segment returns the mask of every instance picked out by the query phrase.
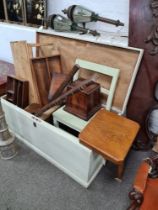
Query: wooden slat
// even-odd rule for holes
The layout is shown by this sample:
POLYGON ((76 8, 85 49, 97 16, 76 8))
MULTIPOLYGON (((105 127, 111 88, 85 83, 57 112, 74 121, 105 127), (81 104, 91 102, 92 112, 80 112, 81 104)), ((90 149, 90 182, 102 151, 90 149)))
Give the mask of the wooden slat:
POLYGON ((27 80, 29 81, 29 103, 40 103, 39 95, 38 94, 38 90, 33 79, 32 72, 31 68, 30 59, 32 56, 31 51, 28 49, 26 41, 19 41, 17 42, 11 42, 11 47, 14 61, 16 76, 17 78, 27 80))

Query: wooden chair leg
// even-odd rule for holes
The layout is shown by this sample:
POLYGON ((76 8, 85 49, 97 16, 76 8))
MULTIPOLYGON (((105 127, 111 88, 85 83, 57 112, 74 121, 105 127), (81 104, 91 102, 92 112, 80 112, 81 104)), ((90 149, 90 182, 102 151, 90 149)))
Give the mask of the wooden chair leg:
POLYGON ((118 163, 117 170, 117 177, 115 179, 118 181, 122 181, 122 178, 124 170, 124 162, 123 162, 119 164, 118 163))

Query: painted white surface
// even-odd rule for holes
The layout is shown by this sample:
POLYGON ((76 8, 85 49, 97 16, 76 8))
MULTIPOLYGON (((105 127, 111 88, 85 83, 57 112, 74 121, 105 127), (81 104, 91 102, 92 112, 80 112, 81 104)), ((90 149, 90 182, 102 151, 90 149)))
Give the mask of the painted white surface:
MULTIPOLYGON (((48 15, 54 13, 58 13, 62 14, 61 10, 73 4, 82 5, 88 8, 105 17, 115 19, 119 19, 126 24, 124 27, 116 27, 112 25, 99 22, 93 23, 89 23, 87 26, 94 29, 95 28, 100 31, 102 31, 102 37, 95 37, 87 35, 82 36, 87 38, 85 39, 93 39, 97 42, 107 43, 111 45, 127 46, 129 40, 123 36, 128 36, 129 4, 129 0, 105 0, 107 1, 99 0, 75 0, 77 1, 70 0, 64 1, 66 0, 48 0, 48 15)), ((10 41, 23 40, 30 42, 35 42, 35 33, 36 29, 13 24, 0 23, 0 59, 11 62, 12 63, 13 61, 10 46, 10 41)), ((76 36, 81 36, 77 34, 76 36)), ((50 33, 50 31, 47 32, 50 33)))
POLYGON ((56 127, 60 127, 59 124, 59 122, 79 132, 81 132, 82 129, 88 124, 90 120, 88 121, 83 120, 80 118, 72 114, 65 111, 64 110, 64 106, 60 108, 57 111, 53 112, 53 116, 54 124, 56 127))
POLYGON ((76 181, 85 187, 88 187, 95 177, 99 172, 101 168, 105 163, 105 160, 99 155, 98 155, 91 150, 79 143, 79 139, 74 136, 39 119, 7 101, 3 99, 1 99, 3 109, 5 113, 6 120, 8 124, 10 129, 14 132, 17 137, 26 144, 37 153, 42 156, 71 177, 76 181), (33 125, 36 124, 36 126, 33 125))

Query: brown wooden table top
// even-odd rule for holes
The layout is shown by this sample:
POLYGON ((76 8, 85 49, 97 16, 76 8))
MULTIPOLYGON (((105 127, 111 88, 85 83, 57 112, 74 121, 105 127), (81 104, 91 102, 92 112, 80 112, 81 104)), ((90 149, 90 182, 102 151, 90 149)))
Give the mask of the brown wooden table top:
POLYGON ((118 116, 117 114, 104 110, 106 109, 102 109, 98 111, 98 112, 90 122, 81 132, 79 135, 80 142, 94 150, 105 157, 107 159, 112 161, 113 162, 118 164, 124 160, 136 136, 139 129, 139 124, 133 121, 121 116, 118 116))

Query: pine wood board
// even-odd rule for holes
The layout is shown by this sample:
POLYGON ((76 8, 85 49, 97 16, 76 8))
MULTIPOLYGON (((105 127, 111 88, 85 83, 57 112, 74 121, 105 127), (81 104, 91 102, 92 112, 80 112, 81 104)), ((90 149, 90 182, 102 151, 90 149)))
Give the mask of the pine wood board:
POLYGON ((11 42, 11 46, 14 62, 15 70, 15 74, 17 78, 27 80, 29 81, 29 103, 40 103, 40 100, 38 92, 37 86, 35 86, 32 74, 30 59, 32 56, 32 54, 30 50, 29 51, 27 45, 26 41, 19 41, 17 42, 11 42))

